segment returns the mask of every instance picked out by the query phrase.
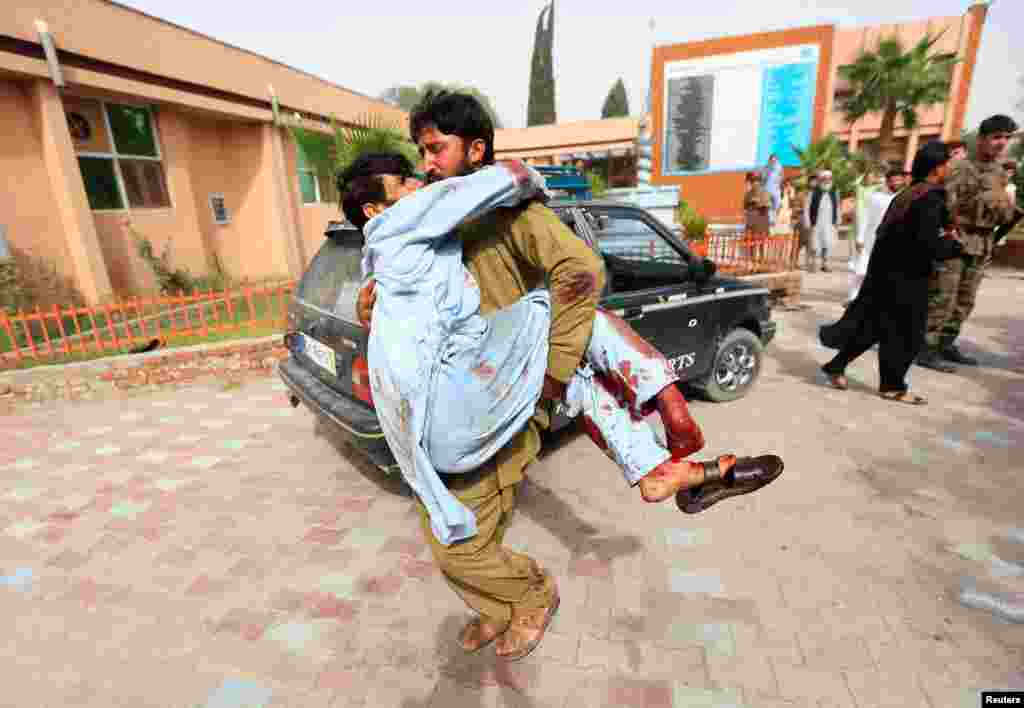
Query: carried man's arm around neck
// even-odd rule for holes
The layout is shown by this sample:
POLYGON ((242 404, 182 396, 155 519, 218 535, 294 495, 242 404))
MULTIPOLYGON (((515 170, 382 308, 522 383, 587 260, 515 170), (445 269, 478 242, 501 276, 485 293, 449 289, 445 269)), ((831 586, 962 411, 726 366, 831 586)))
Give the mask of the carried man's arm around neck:
POLYGON ((399 236, 406 242, 423 242, 446 238, 461 224, 480 217, 500 207, 511 207, 544 192, 545 184, 543 177, 523 162, 510 160, 486 167, 466 176, 450 178, 423 188, 403 198, 368 223, 363 229, 368 242, 399 236))
MULTIPOLYGON (((498 208, 515 206, 525 201, 545 194, 544 178, 535 170, 519 160, 507 160, 477 171, 465 177, 451 178, 403 199, 386 211, 388 218, 367 224, 367 238, 381 239, 406 234, 417 240, 435 240, 446 237, 460 225, 484 215, 498 208)), ((368 329, 371 325, 372 311, 376 297, 374 280, 370 278, 361 289, 357 298, 356 309, 359 322, 368 329)))

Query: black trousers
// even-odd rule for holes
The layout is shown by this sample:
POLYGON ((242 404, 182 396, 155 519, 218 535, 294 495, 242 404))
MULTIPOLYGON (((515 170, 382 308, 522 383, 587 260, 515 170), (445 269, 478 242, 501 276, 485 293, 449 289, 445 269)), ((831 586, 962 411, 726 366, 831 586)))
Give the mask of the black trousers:
POLYGON ((909 302, 896 300, 885 304, 877 303, 865 308, 859 320, 859 324, 843 344, 834 358, 822 368, 832 376, 843 374, 848 365, 878 343, 880 393, 907 391, 906 373, 924 346, 927 321, 927 300, 909 302))

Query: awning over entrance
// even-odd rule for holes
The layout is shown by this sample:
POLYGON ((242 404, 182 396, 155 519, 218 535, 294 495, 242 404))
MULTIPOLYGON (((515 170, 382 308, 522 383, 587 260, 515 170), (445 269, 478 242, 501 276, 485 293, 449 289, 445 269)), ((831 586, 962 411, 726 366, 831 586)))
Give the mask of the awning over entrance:
POLYGON ((612 157, 621 157, 633 154, 635 145, 630 141, 608 145, 589 146, 585 149, 567 147, 563 148, 541 148, 533 150, 506 151, 496 150, 496 158, 501 159, 520 158, 518 159, 558 157, 562 162, 580 160, 589 161, 612 157))
POLYGON ((581 159, 586 161, 612 157, 624 157, 634 152, 634 141, 638 133, 639 119, 627 117, 601 120, 557 124, 518 129, 508 129, 496 131, 495 140, 495 150, 497 158, 555 158, 563 162, 581 159))

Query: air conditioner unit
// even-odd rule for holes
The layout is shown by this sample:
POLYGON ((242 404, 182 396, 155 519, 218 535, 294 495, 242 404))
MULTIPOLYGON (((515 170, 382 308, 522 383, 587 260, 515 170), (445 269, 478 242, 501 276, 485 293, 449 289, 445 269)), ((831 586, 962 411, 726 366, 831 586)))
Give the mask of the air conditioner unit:
POLYGON ((214 223, 219 225, 230 223, 231 219, 229 212, 226 205, 224 194, 211 194, 209 198, 211 208, 213 215, 214 223))

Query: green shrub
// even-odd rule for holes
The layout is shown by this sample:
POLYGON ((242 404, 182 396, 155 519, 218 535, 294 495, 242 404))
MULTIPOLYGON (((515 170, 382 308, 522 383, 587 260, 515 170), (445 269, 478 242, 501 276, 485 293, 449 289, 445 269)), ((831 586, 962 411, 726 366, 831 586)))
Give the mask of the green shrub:
POLYGON ((169 242, 165 247, 163 252, 159 257, 155 255, 154 248, 150 240, 131 230, 136 242, 138 255, 149 265, 157 281, 160 292, 164 294, 191 293, 196 287, 195 280, 187 269, 172 268, 169 261, 169 242))
POLYGON ((584 174, 591 186, 591 191, 595 199, 601 199, 607 192, 608 188, 608 184, 607 180, 603 174, 597 171, 589 171, 584 174))
POLYGON ((681 227, 685 238, 689 240, 702 240, 705 236, 708 226, 708 221, 703 217, 684 199, 680 199, 679 205, 677 208, 677 220, 681 227))

